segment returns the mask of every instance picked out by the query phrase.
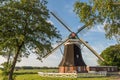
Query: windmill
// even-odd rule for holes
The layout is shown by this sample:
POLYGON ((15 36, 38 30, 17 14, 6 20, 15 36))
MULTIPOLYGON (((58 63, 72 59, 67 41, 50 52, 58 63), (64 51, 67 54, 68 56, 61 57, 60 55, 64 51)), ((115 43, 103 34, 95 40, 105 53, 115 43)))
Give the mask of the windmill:
POLYGON ((87 66, 84 61, 82 57, 81 50, 81 44, 85 45, 96 57, 102 61, 104 61, 104 59, 100 56, 99 55, 94 49, 87 44, 87 42, 82 39, 78 37, 78 33, 79 33, 87 27, 87 25, 85 25, 78 29, 78 31, 76 33, 72 31, 69 27, 64 24, 65 23, 61 21, 63 20, 59 20, 61 19, 59 18, 52 12, 50 13, 66 28, 70 33, 70 34, 67 39, 62 42, 56 47, 51 51, 45 55, 43 57, 45 58, 51 54, 57 49, 64 44, 64 52, 63 57, 59 65, 59 72, 62 73, 66 73, 81 72, 87 72, 87 70, 86 66, 87 66))

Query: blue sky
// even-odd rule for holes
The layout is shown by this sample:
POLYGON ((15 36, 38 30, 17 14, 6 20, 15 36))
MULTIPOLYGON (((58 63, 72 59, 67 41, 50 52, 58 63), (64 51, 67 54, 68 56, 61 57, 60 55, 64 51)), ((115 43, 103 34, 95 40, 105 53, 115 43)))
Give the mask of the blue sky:
MULTIPOLYGON (((73 11, 73 7, 76 0, 48 0, 48 2, 47 6, 50 11, 54 11, 58 17, 62 18, 62 21, 69 26, 70 26, 70 29, 75 32, 84 24, 80 23, 80 20, 79 19, 73 11)), ((99 54, 107 47, 111 45, 117 44, 116 43, 114 39, 113 40, 109 40, 105 38, 105 33, 103 28, 103 24, 99 24, 95 26, 92 29, 84 31, 83 33, 79 34, 79 37, 84 39, 84 40, 89 42, 89 46, 90 44, 99 54)), ((62 56, 59 49, 57 50, 51 55, 45 59, 43 59, 43 62, 41 62, 37 60, 36 61, 36 56, 33 54, 30 55, 29 58, 22 58, 22 61, 19 63, 17 63, 17 66, 58 66, 62 58, 62 56)), ((93 66, 97 65, 97 58, 85 47, 83 47, 82 52, 82 54, 86 64, 89 65, 93 66)), ((70 34, 56 19, 51 15, 50 14, 51 18, 49 20, 51 23, 55 25, 60 32, 62 36, 63 40, 70 34)), ((0 65, 4 60, 5 62, 5 59, 1 57, 0 58, 0 65)), ((53 45, 54 47, 58 45, 57 43, 53 45)), ((81 1, 85 1, 87 0, 83 0, 81 1)))

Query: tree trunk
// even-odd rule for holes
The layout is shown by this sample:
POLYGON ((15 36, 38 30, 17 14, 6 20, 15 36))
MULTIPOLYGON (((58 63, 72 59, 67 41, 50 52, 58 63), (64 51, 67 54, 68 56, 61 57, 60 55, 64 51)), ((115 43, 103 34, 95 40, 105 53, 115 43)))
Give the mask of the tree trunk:
POLYGON ((8 66, 10 61, 10 57, 11 53, 9 52, 7 60, 7 68, 8 66))
POLYGON ((12 67, 11 65, 10 71, 8 76, 8 80, 13 80, 13 74, 17 60, 18 57, 22 46, 24 42, 19 46, 18 47, 17 51, 13 60, 12 67))

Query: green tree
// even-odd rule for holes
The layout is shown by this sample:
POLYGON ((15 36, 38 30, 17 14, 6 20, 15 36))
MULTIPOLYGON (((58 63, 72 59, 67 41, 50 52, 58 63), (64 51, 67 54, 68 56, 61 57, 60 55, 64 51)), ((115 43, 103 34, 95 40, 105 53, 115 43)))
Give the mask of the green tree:
POLYGON ((60 39, 60 35, 56 28, 47 21, 49 17, 49 12, 46 6, 47 2, 46 0, 3 0, 2 2, 1 0, 0 11, 0 52, 9 50, 14 52, 13 56, 14 56, 13 60, 12 61, 8 76, 8 80, 13 80, 13 74, 16 63, 21 57, 28 56, 30 53, 28 49, 30 47, 32 52, 34 50, 33 54, 34 52, 38 57, 38 59, 42 59, 40 58, 46 53, 52 49, 51 42, 55 40, 56 39, 60 39))
POLYGON ((105 24, 103 25, 106 33, 106 38, 110 39, 114 37, 115 37, 118 43, 120 43, 120 0, 86 0, 89 2, 86 2, 76 1, 74 5, 74 11, 79 17, 81 22, 88 26, 92 26, 98 24, 105 24))
MULTIPOLYGON (((1 55, 8 60, 1 65, 5 68, 2 69, 2 72, 3 80, 8 80, 8 75, 10 71, 11 62, 13 58, 14 50, 12 49, 9 48, 11 47, 8 47, 4 49, 0 52, 0 56, 1 55)), ((10 46, 9 44, 8 46, 10 46)))
POLYGON ((107 48, 101 53, 101 57, 103 57, 105 61, 106 62, 101 62, 99 59, 98 62, 100 65, 111 66, 118 66, 120 69, 120 44, 116 44, 118 45, 114 45, 107 48))

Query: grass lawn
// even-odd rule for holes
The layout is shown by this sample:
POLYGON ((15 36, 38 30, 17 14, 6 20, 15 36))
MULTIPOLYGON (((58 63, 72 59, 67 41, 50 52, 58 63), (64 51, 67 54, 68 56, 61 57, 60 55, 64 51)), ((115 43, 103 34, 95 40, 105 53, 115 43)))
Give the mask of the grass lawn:
MULTIPOLYGON (((120 79, 119 79, 116 77, 106 77, 92 78, 51 78, 45 77, 41 77, 36 73, 38 72, 42 70, 39 70, 18 70, 20 71, 15 71, 16 79, 17 80, 120 80, 120 79)), ((53 70, 43 70, 42 71, 44 72, 49 71, 47 72, 51 71, 55 71, 53 70)), ((0 80, 2 80, 1 70, 0 73, 0 80)))
POLYGON ((16 76, 16 80, 110 80, 110 78, 53 78, 41 77, 37 74, 26 74, 22 75, 16 76))
POLYGON ((0 69, 0 80, 2 80, 2 73, 1 75, 2 71, 0 69))

